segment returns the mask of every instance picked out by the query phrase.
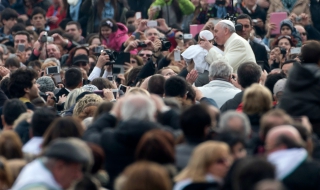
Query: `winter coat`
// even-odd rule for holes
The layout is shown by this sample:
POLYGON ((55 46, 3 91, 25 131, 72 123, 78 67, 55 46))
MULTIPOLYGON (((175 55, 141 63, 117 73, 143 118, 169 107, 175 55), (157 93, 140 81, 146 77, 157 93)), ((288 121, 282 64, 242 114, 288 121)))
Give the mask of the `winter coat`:
POLYGON ((127 35, 128 31, 127 27, 123 24, 121 23, 117 23, 118 27, 118 30, 115 32, 111 33, 108 39, 102 39, 102 44, 115 51, 120 51, 123 43, 130 37, 127 35))

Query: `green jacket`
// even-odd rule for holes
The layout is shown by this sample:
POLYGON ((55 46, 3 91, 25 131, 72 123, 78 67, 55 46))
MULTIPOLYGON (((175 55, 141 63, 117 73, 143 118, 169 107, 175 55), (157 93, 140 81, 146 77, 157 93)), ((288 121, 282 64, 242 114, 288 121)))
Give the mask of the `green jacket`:
MULTIPOLYGON (((179 4, 179 6, 183 14, 186 15, 192 14, 195 10, 195 8, 193 4, 192 4, 190 0, 178 0, 179 4)), ((170 6, 171 5, 173 0, 168 0, 170 1, 166 3, 165 0, 157 0, 151 4, 150 8, 154 6, 161 6, 161 8, 166 5, 166 4, 170 6)), ((159 12, 157 13, 156 14, 154 19, 158 17, 159 12)))

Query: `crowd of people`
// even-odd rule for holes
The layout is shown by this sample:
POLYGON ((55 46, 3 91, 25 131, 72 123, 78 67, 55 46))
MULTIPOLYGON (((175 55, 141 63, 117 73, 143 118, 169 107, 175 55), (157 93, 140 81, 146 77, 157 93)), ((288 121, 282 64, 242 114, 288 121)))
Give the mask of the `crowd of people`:
POLYGON ((0 116, 0 190, 60 190, 64 189, 87 190, 101 189, 124 190, 320 190, 320 4, 317 0, 110 0, 0 0, 0 116))

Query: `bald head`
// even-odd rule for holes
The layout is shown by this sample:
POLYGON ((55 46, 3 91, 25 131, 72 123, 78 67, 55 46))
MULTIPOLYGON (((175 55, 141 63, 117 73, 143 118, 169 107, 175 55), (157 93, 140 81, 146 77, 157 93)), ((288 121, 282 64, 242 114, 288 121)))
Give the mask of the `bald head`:
POLYGON ((300 25, 295 25, 296 30, 299 32, 302 40, 302 42, 303 44, 306 40, 307 42, 307 36, 306 31, 304 27, 300 25))
POLYGON ((266 148, 268 153, 271 153, 280 150, 292 148, 298 148, 302 147, 302 143, 303 141, 297 129, 292 126, 288 125, 283 125, 271 129, 268 133, 266 139, 266 148))

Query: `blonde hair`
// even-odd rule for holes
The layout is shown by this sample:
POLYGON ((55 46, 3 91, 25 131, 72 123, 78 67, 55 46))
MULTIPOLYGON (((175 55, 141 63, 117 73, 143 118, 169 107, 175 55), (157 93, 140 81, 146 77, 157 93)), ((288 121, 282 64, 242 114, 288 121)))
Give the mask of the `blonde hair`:
POLYGON ((42 70, 45 70, 47 67, 58 66, 57 63, 56 63, 52 61, 44 63, 43 63, 41 67, 42 70))
POLYGON ((23 159, 11 159, 13 160, 9 160, 8 159, 7 164, 12 174, 13 180, 14 181, 15 181, 23 168, 27 163, 27 161, 23 159))
POLYGON ((262 114, 268 111, 272 108, 273 104, 272 94, 271 94, 270 90, 263 86, 258 84, 253 84, 245 90, 244 93, 242 100, 243 106, 243 112, 247 114, 262 114))
POLYGON ((134 163, 126 168, 122 174, 116 179, 115 184, 115 190, 171 190, 172 188, 171 181, 169 177, 168 173, 164 168, 159 165, 155 163, 151 162, 141 161, 143 162, 138 162, 134 163))
MULTIPOLYGON (((103 100, 99 95, 93 94, 88 94, 79 100, 75 107, 73 112, 73 116, 74 116, 78 117, 84 110, 86 107, 91 106, 98 106, 101 102, 102 104, 103 100)), ((92 113, 92 117, 93 115, 95 113, 92 113)))
POLYGON ((180 69, 178 66, 173 65, 169 65, 169 66, 165 68, 173 70, 176 74, 179 74, 181 70, 180 69))
POLYGON ((184 169, 174 178, 175 182, 178 182, 189 178, 194 182, 204 182, 206 181, 205 177, 211 164, 215 163, 225 155, 229 155, 230 153, 229 147, 226 143, 214 141, 209 141, 202 143, 195 148, 190 159, 186 168, 184 169))
POLYGON ((142 88, 138 87, 131 87, 127 93, 126 91, 126 95, 139 94, 145 95, 149 97, 150 95, 150 93, 146 90, 142 88))
POLYGON ((76 103, 76 98, 82 93, 86 91, 82 88, 78 88, 73 90, 68 94, 66 101, 65 102, 64 109, 67 110, 73 105, 76 103))

